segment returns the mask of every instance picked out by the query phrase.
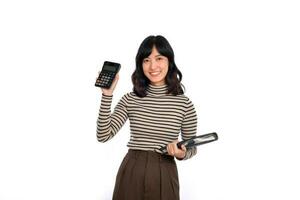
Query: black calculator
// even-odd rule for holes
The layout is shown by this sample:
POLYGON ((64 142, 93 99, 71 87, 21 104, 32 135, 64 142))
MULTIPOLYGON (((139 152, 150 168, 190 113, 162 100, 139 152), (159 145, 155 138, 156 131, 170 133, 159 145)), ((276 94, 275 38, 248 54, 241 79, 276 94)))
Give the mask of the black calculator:
POLYGON ((106 88, 110 88, 111 85, 116 75, 120 69, 121 65, 118 63, 107 61, 105 61, 103 65, 102 69, 96 81, 95 86, 97 87, 106 88))

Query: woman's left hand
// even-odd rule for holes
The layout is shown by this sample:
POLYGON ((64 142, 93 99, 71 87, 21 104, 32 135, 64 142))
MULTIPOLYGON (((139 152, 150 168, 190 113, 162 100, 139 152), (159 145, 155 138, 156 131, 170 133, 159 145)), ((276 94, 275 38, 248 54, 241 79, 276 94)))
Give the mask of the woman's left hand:
POLYGON ((174 141, 173 142, 168 144, 167 146, 167 150, 169 155, 174 156, 179 159, 181 159, 185 157, 186 153, 186 147, 183 145, 181 145, 181 149, 180 150, 177 146, 177 143, 180 141, 176 140, 174 141))

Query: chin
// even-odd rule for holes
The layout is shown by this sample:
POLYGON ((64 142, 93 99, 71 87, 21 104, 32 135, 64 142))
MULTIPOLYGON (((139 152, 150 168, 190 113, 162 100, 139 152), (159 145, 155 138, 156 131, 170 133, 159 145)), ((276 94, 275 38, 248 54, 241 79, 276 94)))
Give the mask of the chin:
POLYGON ((150 80, 153 85, 160 84, 161 85, 165 83, 161 83, 162 81, 163 80, 156 81, 158 80, 150 80))
POLYGON ((147 77, 152 84, 156 84, 161 82, 165 79, 161 77, 156 77, 154 78, 150 76, 152 75, 150 75, 147 77))

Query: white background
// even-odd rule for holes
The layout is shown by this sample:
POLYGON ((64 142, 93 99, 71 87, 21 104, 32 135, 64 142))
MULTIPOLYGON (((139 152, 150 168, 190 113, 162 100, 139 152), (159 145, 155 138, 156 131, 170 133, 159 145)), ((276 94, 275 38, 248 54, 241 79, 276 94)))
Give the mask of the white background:
POLYGON ((198 154, 190 160, 178 162, 181 200, 208 200, 299 199, 300 172, 299 155, 299 129, 300 109, 299 87, 300 23, 299 5, 294 1, 271 1, 263 0, 241 1, 170 1, 98 1, 94 0, 70 1, 64 0, 32 1, 3 0, 0 4, 0 124, 0 200, 48 200, 85 199, 110 200, 112 194, 116 173, 127 150, 126 144, 129 138, 129 125, 128 121, 115 138, 106 143, 98 143, 96 139, 96 121, 101 98, 101 91, 93 85, 104 60, 110 60, 122 63, 120 79, 114 94, 113 107, 121 96, 132 89, 131 79, 136 52, 143 39, 149 35, 164 35, 174 48, 176 64, 182 72, 186 93, 194 103, 198 116, 198 135, 216 131, 219 135, 219 141, 198 148, 198 154))

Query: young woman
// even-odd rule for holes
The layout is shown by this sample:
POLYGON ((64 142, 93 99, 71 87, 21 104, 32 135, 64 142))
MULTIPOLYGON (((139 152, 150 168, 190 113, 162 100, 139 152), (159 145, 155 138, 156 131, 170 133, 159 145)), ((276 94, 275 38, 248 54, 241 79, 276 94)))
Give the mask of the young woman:
POLYGON ((162 36, 149 36, 143 41, 138 50, 136 57, 136 69, 132 75, 133 91, 124 95, 120 100, 111 114, 111 105, 113 93, 120 75, 117 75, 110 89, 102 89, 102 97, 98 120, 97 121, 97 138, 99 142, 105 142, 111 139, 120 129, 129 117, 130 124, 130 140, 127 145, 129 149, 120 166, 116 179, 113 196, 113 200, 179 200, 179 184, 177 166, 174 157, 178 160, 185 160, 190 158, 196 154, 197 148, 186 149, 183 144, 179 150, 176 145, 180 132, 182 139, 188 139, 196 135, 197 123, 197 116, 193 105, 189 98, 185 96, 181 83, 182 75, 175 63, 174 58, 174 53, 168 41, 162 36), (167 146, 168 155, 163 155, 159 148, 167 146))

